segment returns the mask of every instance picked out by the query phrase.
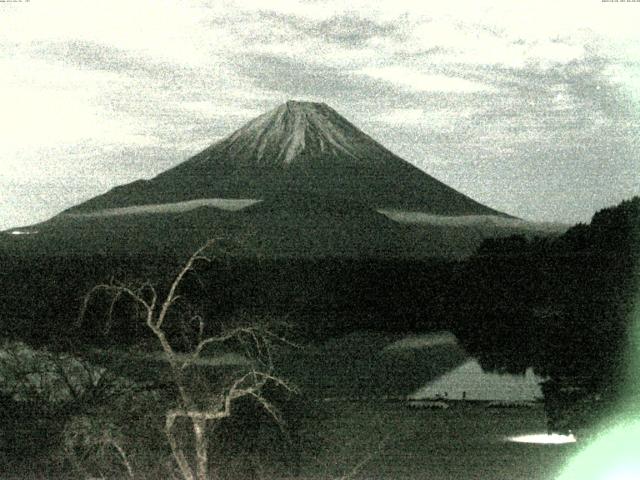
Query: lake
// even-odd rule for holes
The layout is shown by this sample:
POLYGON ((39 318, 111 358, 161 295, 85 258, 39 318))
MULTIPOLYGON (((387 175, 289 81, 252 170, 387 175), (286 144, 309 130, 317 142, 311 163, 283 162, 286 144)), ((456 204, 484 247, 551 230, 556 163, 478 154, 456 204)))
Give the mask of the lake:
POLYGON ((315 460, 303 462, 302 470, 297 478, 339 478, 351 472, 360 462, 371 458, 350 478, 369 479, 418 479, 441 480, 446 479, 533 480, 552 479, 567 461, 578 449, 580 444, 549 445, 508 442, 507 437, 546 432, 546 422, 542 404, 537 404, 532 408, 486 408, 485 404, 470 402, 453 402, 448 410, 410 409, 404 402, 354 402, 339 401, 323 403, 320 407, 325 413, 322 420, 308 418, 309 428, 317 428, 325 446, 315 460))

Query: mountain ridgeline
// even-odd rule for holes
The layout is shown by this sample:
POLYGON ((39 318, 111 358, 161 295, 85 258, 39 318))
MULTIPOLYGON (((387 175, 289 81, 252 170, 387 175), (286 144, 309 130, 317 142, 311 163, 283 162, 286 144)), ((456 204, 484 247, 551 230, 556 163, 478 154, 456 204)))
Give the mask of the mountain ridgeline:
POLYGON ((446 185, 392 153, 325 104, 290 101, 258 117, 193 157, 153 178, 122 185, 71 208, 40 224, 0 233, 0 253, 59 255, 129 255, 138 252, 183 257, 211 238, 222 238, 239 243, 245 257, 288 258, 345 258, 456 259, 468 257, 484 239, 523 233, 527 236, 557 234, 565 227, 527 222, 485 206, 446 185))
POLYGON ((172 203, 202 198, 230 198, 271 200, 293 198, 295 208, 300 208, 300 196, 310 202, 331 200, 378 209, 385 208, 412 210, 444 215, 504 215, 471 199, 440 182, 394 154, 364 133, 326 104, 289 101, 251 121, 224 139, 214 144, 190 159, 148 181, 143 180, 122 186, 70 209, 68 214, 136 205, 172 203))

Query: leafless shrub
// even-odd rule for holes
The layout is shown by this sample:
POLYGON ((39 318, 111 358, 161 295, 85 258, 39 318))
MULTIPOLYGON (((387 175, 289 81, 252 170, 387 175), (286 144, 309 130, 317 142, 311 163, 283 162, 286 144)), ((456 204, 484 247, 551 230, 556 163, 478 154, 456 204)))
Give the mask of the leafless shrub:
MULTIPOLYGON (((193 271, 197 262, 211 262, 211 257, 205 253, 213 247, 214 241, 209 241, 195 252, 180 269, 172 281, 164 298, 160 298, 155 287, 149 282, 132 285, 114 281, 94 286, 85 296, 80 314, 80 323, 84 319, 91 300, 100 293, 106 293, 110 300, 107 314, 106 329, 111 328, 115 305, 125 297, 134 303, 144 323, 152 333, 160 346, 171 373, 170 377, 178 392, 177 404, 166 411, 164 429, 173 457, 184 480, 204 480, 209 478, 208 439, 206 427, 232 415, 234 402, 241 398, 253 398, 278 422, 283 423, 282 415, 263 393, 266 386, 274 385, 293 392, 294 388, 274 373, 272 350, 275 343, 287 341, 274 331, 270 322, 256 321, 242 321, 229 327, 219 326, 215 335, 208 333, 210 329, 202 315, 193 310, 179 316, 170 316, 171 311, 182 298, 180 287, 185 277, 193 271), (206 385, 208 391, 204 391, 198 377, 197 367, 209 346, 226 344, 232 341, 241 346, 249 362, 217 385, 206 385), (176 350, 168 330, 169 323, 181 322, 180 328, 188 327, 187 336, 191 338, 191 348, 185 352, 176 350), (193 451, 188 455, 183 444, 175 433, 177 423, 185 421, 190 424, 193 436, 193 451)), ((104 442, 106 437, 98 437, 104 442)))

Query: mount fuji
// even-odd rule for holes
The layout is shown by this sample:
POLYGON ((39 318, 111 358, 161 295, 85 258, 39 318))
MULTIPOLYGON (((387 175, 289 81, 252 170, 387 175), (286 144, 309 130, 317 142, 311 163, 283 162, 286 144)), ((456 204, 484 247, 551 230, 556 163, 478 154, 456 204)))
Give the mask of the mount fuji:
POLYGON ((64 211, 46 222, 5 232, 0 237, 0 249, 12 251, 42 251, 54 253, 187 252, 211 237, 244 238, 243 245, 249 253, 278 257, 458 257, 468 255, 484 238, 519 233, 537 233, 549 228, 520 220, 481 204, 437 180, 389 151, 324 103, 289 101, 252 120, 230 135, 182 163, 148 180, 140 180, 118 187, 64 211))
POLYGON ((221 141, 212 145, 192 158, 148 181, 140 181, 119 187, 67 211, 75 213, 137 205, 176 202, 207 198, 266 199, 291 196, 317 196, 355 202, 375 208, 405 209, 444 215, 503 215, 474 201, 431 177, 414 166, 398 157, 364 133, 326 104, 290 101, 251 121, 221 141))

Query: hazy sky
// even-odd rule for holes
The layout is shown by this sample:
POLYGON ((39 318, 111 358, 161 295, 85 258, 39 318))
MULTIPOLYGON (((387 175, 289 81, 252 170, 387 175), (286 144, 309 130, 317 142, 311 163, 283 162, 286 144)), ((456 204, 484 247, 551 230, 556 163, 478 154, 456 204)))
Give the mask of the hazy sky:
POLYGON ((454 188, 491 207, 533 220, 587 221, 594 211, 640 192, 640 3, 617 3, 592 0, 519 2, 437 1, 211 1, 113 0, 107 1, 32 0, 26 3, 0 3, 0 229, 33 223, 122 183, 152 176, 184 160, 253 117, 289 99, 324 101, 387 147, 454 188))

